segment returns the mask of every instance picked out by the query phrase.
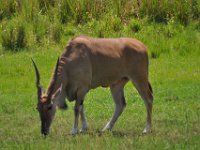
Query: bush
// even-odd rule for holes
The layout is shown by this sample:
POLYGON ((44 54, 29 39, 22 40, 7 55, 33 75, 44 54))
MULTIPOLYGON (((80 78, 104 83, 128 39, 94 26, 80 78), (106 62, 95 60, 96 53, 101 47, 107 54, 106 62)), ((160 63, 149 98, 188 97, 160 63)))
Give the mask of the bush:
POLYGON ((60 3, 59 10, 58 9, 59 13, 60 22, 64 24, 67 23, 69 22, 67 21, 73 20, 73 18, 75 13, 72 7, 72 5, 70 1, 68 0, 62 0, 61 5, 60 3))
POLYGON ((123 26, 120 18, 116 17, 112 20, 114 21, 112 22, 113 30, 116 32, 121 30, 123 26))
POLYGON ((50 26, 49 31, 49 35, 48 35, 53 42, 59 43, 61 39, 62 33, 63 29, 62 31, 62 26, 59 24, 54 24, 50 26))
POLYGON ((50 21, 49 23, 49 19, 48 17, 44 15, 38 14, 37 17, 36 16, 32 24, 33 26, 33 31, 36 37, 36 42, 38 43, 42 43, 44 38, 45 38, 46 33, 47 35, 49 25, 51 25, 50 21))
POLYGON ((74 36, 75 34, 75 28, 72 24, 68 24, 65 31, 63 31, 63 34, 66 36, 74 36))
POLYGON ((5 28, 1 34, 2 42, 2 46, 6 49, 4 50, 18 51, 26 47, 26 35, 25 24, 19 21, 20 22, 16 21, 18 22, 12 22, 11 24, 7 25, 6 26, 6 30, 5 28))
POLYGON ((132 19, 129 23, 129 28, 134 32, 139 32, 141 30, 141 26, 139 20, 135 19, 132 19))
POLYGON ((197 0, 182 0, 184 1, 176 0, 172 1, 160 0, 151 0, 147 1, 142 1, 140 4, 139 9, 140 15, 141 13, 144 17, 145 16, 147 15, 150 21, 160 22, 167 23, 171 18, 175 18, 178 21, 184 25, 188 25, 192 18, 193 19, 199 19, 200 9, 200 2, 197 0))
POLYGON ((21 49, 26 47, 26 34, 24 25, 19 25, 17 29, 17 33, 16 44, 17 49, 21 49))
POLYGON ((7 0, 5 1, 1 1, 0 8, 0 20, 3 20, 3 18, 7 18, 10 19, 17 11, 18 10, 19 10, 21 5, 19 4, 21 4, 20 1, 11 0, 7 0))
POLYGON ((38 0, 39 6, 39 8, 42 14, 45 14, 49 9, 55 5, 55 0, 38 0))
POLYGON ((1 34, 2 42, 2 46, 7 50, 15 50, 15 41, 14 28, 12 27, 8 28, 10 29, 4 30, 1 34))
MULTIPOLYGON (((157 47, 161 45, 155 45, 159 43, 161 38, 169 40, 169 41, 178 36, 178 32, 177 28, 187 28, 183 26, 187 26, 190 27, 190 21, 194 26, 194 30, 200 30, 199 24, 200 4, 199 0, 176 0, 172 1, 162 0, 154 0, 144 1, 138 0, 136 1, 130 0, 64 0, 18 0, 9 0, 0 2, 0 30, 2 46, 6 49, 17 50, 29 47, 48 44, 62 43, 63 36, 67 38, 76 34, 83 34, 100 37, 118 37, 122 36, 133 37, 143 40, 149 41, 149 36, 152 36, 152 39, 156 39, 157 41, 152 40, 150 44, 157 47), (149 25, 152 29, 148 29, 149 25), (148 37, 143 37, 145 35, 148 37)), ((168 50, 160 47, 158 51, 152 51, 152 57, 159 57, 161 52, 171 50, 173 46, 169 46, 168 50)), ((163 48, 164 46, 166 43, 163 43, 163 48)))

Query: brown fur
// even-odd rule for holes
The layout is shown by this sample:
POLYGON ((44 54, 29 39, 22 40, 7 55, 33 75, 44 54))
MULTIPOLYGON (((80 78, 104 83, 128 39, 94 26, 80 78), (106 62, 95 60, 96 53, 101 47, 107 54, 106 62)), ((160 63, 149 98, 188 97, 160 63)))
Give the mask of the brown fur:
MULTIPOLYGON (((65 86, 71 85, 70 89, 71 88, 76 87, 73 91, 75 92, 78 87, 85 87, 89 89, 93 89, 99 86, 107 87, 123 78, 133 79, 138 77, 148 79, 148 61, 147 50, 145 46, 139 41, 135 39, 128 38, 110 39, 97 39, 86 37, 80 36, 82 37, 77 37, 70 41, 64 51, 60 59, 59 67, 58 71, 59 77, 59 81, 63 81, 67 82, 65 86), (68 76, 61 75, 65 72, 68 76)), ((62 84, 58 81, 54 91, 62 84)))
MULTIPOLYGON (((66 47, 63 52, 55 70, 58 70, 54 73, 54 77, 50 83, 49 87, 46 93, 43 94, 48 96, 47 97, 52 97, 47 94, 50 93, 55 93, 62 84, 62 88, 66 93, 66 95, 70 101, 76 100, 75 109, 75 128, 78 123, 77 119, 80 105, 84 104, 83 103, 84 97, 89 90, 100 86, 105 87, 110 86, 113 98, 115 100, 116 108, 121 111, 115 113, 116 117, 112 118, 111 123, 107 125, 107 128, 112 128, 119 115, 120 115, 125 105, 125 99, 123 93, 123 89, 128 80, 131 80, 144 100, 147 108, 147 123, 151 126, 151 117, 153 96, 152 89, 148 79, 148 56, 147 49, 143 43, 135 39, 129 38, 111 38, 107 39, 103 38, 93 38, 82 36, 78 36, 70 41, 66 47), (55 80, 55 73, 57 74, 56 81, 55 80)), ((46 101, 51 101, 51 98, 50 99, 46 99, 46 101)))

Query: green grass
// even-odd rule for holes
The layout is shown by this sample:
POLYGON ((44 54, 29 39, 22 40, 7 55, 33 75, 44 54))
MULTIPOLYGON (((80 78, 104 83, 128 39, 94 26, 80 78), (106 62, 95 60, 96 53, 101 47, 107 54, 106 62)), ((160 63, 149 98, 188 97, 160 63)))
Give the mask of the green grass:
POLYGON ((163 0, 140 1, 126 0, 75 0, 61 0, 57 1, 51 0, 10 0, 0 2, 0 149, 118 149, 196 149, 200 149, 200 98, 199 94, 200 88, 200 24, 199 20, 200 8, 200 4, 198 0, 181 1, 177 0, 170 2, 163 0), (99 132, 104 126, 113 114, 114 106, 109 89, 98 88, 90 91, 86 97, 85 103, 85 107, 89 125, 89 129, 86 133, 75 136, 70 135, 73 122, 73 103, 68 103, 69 107, 67 111, 58 110, 54 121, 52 125, 50 135, 45 138, 40 135, 40 122, 38 113, 36 109, 37 100, 35 82, 35 74, 31 59, 32 57, 38 65, 41 75, 41 81, 45 88, 48 84, 58 55, 60 55, 68 40, 73 37, 82 34, 94 37, 135 37, 145 43, 149 49, 150 63, 150 80, 152 84, 154 92, 153 127, 153 133, 146 135, 141 135, 142 131, 145 126, 146 110, 143 102, 132 84, 128 83, 125 88, 125 95, 127 102, 127 106, 123 113, 117 122, 112 132, 107 132, 102 134, 99 132))
POLYGON ((176 55, 162 55, 157 59, 150 59, 150 78, 154 91, 153 128, 153 132, 148 135, 141 135, 142 131, 145 125, 145 107, 141 99, 133 86, 129 82, 125 89, 125 94, 127 102, 127 107, 119 119, 112 132, 100 134, 99 129, 100 131, 112 115, 114 107, 109 90, 100 88, 90 91, 87 96, 85 102, 85 107, 89 125, 89 131, 84 134, 80 134, 71 137, 70 132, 73 122, 73 103, 68 103, 70 108, 66 111, 58 110, 54 121, 52 125, 50 134, 47 138, 43 138, 40 133, 40 123, 38 113, 35 108, 37 103, 35 83, 35 73, 30 58, 33 57, 37 64, 41 73, 41 80, 43 85, 47 86, 58 55, 61 53, 62 49, 58 47, 46 49, 39 48, 33 51, 24 51, 16 53, 8 53, 0 55, 0 148, 17 149, 80 149, 172 149, 199 149, 200 145, 200 98, 199 94, 200 88, 200 59, 199 55, 189 55, 184 56, 176 55))

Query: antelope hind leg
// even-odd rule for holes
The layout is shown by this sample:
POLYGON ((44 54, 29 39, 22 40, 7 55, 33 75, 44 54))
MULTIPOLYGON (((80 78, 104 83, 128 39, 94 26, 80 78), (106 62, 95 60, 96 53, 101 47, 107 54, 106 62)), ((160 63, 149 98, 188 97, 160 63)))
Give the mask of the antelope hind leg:
POLYGON ((143 79, 144 80, 134 80, 133 82, 140 95, 144 101, 146 108, 147 117, 146 120, 146 126, 143 131, 144 134, 152 132, 152 115, 153 99, 153 95, 151 86, 149 82, 143 79), (147 82, 144 82, 145 81, 147 82))

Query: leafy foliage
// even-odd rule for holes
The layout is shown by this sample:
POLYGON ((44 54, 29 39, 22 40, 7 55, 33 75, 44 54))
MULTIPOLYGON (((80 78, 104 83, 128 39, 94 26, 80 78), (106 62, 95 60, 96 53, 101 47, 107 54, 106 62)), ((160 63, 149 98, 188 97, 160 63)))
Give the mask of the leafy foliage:
MULTIPOLYGON (((21 49, 34 47, 35 45, 46 46, 53 44, 59 44, 63 45, 66 38, 73 35, 79 34, 83 34, 100 37, 114 37, 125 36, 136 37, 140 34, 146 33, 142 31, 153 24, 158 27, 160 22, 165 29, 158 31, 161 37, 166 38, 174 38, 179 31, 176 31, 176 24, 186 27, 193 25, 195 30, 199 30, 200 10, 200 2, 197 0, 185 0, 181 1, 177 0, 173 1, 161 0, 138 1, 128 0, 57 0, 10 0, 8 1, 3 1, 0 4, 0 39, 2 47, 6 50, 11 50, 15 51, 21 49)), ((155 32, 154 28, 147 31, 149 35, 148 31, 155 32)), ((154 51, 153 56, 157 55, 154 51)))

